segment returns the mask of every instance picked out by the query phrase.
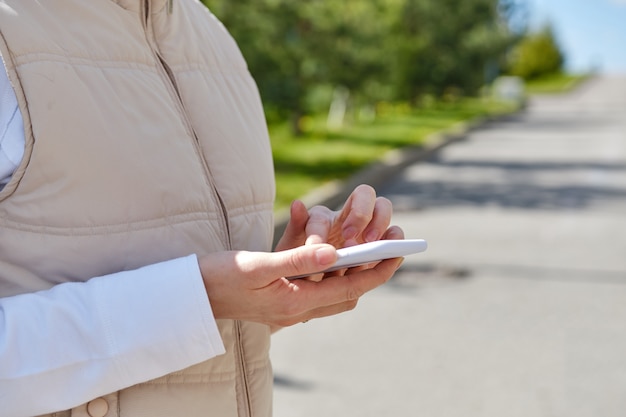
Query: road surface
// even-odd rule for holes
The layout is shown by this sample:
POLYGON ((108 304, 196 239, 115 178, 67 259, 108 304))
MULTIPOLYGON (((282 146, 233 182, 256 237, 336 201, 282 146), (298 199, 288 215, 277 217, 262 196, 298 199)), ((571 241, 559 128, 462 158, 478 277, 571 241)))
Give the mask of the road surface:
POLYGON ((388 284, 364 296, 355 311, 331 318, 315 320, 283 330, 274 336, 272 352, 275 374, 275 417, 355 416, 500 417, 621 417, 626 415, 626 78, 597 78, 564 96, 532 98, 528 110, 507 120, 489 123, 429 158, 402 171, 378 191, 394 202, 394 222, 404 227, 407 237, 428 239, 430 249, 424 254, 407 257, 401 269, 388 284))

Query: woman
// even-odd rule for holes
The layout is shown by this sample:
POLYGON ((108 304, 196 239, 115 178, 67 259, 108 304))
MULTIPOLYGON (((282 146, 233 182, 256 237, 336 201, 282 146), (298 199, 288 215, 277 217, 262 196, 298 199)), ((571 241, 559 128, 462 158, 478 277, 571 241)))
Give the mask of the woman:
POLYGON ((352 270, 349 278, 314 276, 291 282, 283 277, 316 273, 336 261, 336 247, 385 238, 402 238, 402 230, 389 226, 392 205, 367 186, 357 187, 340 213, 319 206, 308 211, 300 202, 293 202, 290 223, 275 252, 271 253, 274 186, 271 153, 259 95, 238 48, 221 24, 196 0, 48 0, 44 2, 11 0, 0 3, 0 53, 5 64, 3 120, 0 154, 13 150, 0 169, 0 252, 0 399, 3 416, 55 415, 128 416, 271 416, 271 369, 268 356, 270 330, 352 309, 359 296, 387 281, 400 264, 398 259, 384 261, 368 271, 352 270))

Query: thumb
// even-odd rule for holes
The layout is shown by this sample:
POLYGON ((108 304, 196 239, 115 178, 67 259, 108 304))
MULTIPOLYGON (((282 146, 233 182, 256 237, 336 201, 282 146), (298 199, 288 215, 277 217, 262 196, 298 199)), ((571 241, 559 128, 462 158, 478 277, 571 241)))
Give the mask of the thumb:
POLYGON ((264 271, 261 273, 269 279, 275 279, 278 277, 287 277, 303 275, 310 275, 319 272, 332 266, 337 261, 337 254, 336 250, 332 245, 326 244, 315 244, 311 245, 306 245, 284 251, 265 254, 270 256, 255 257, 257 261, 253 267, 256 271, 264 271))

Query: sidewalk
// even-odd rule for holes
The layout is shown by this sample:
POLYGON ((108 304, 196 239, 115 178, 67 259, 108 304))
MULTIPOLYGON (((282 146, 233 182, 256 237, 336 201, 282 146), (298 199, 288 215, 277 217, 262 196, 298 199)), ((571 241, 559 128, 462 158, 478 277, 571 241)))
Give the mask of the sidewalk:
POLYGON ((272 355, 276 376, 275 417, 323 416, 426 416, 430 417, 519 416, 618 417, 626 410, 626 175, 626 79, 595 79, 568 96, 532 99, 528 111, 510 120, 490 124, 471 132, 466 139, 448 145, 423 162, 409 166, 378 189, 395 203, 395 222, 404 228, 408 237, 426 238, 429 242, 429 252, 407 258, 403 267, 388 285, 366 295, 354 312, 331 318, 316 320, 281 331, 274 336, 272 355))

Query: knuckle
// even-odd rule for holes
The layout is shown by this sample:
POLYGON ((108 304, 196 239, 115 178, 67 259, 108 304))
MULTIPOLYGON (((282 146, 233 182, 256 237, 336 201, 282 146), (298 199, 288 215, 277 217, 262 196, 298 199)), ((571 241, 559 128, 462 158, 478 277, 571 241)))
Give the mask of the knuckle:
POLYGON ((331 226, 334 216, 333 212, 326 208, 320 206, 316 206, 311 209, 309 213, 309 219, 306 226, 308 229, 313 228, 328 228, 331 226))
POLYGON ((330 227, 331 223, 331 219, 329 217, 323 216, 312 216, 308 224, 309 227, 313 225, 318 226, 326 227, 330 227))
POLYGON ((309 215, 311 219, 311 220, 320 219, 327 219, 332 211, 328 208, 324 206, 319 205, 312 207, 309 211, 309 215))
POLYGON ((288 267, 293 271, 298 271, 302 268, 303 264, 303 260, 301 255, 297 252, 291 252, 288 256, 286 262, 287 260, 288 267))
POLYGON ((361 289, 355 286, 351 286, 347 289, 346 298, 349 301, 356 302, 364 293, 365 292, 361 289))
POLYGON ((356 221, 365 223, 370 221, 372 217, 372 213, 363 209, 358 208, 354 208, 351 214, 356 221))

